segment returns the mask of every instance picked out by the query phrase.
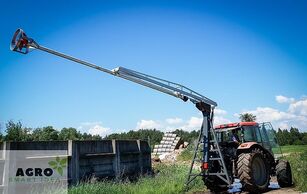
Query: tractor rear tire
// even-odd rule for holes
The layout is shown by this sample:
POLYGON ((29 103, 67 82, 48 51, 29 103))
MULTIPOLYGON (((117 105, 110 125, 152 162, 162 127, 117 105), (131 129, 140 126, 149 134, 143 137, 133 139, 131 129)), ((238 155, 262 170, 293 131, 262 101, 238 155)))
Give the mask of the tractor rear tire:
POLYGON ((241 153, 238 158, 237 164, 238 176, 241 181, 242 185, 242 189, 251 193, 262 193, 266 191, 268 187, 270 178, 269 169, 269 168, 268 164, 267 164, 263 154, 260 150, 256 149, 249 153, 241 153))
POLYGON ((292 186, 292 177, 291 168, 289 162, 285 160, 279 160, 277 165, 276 166, 276 170, 277 180, 280 187, 287 187, 292 186))

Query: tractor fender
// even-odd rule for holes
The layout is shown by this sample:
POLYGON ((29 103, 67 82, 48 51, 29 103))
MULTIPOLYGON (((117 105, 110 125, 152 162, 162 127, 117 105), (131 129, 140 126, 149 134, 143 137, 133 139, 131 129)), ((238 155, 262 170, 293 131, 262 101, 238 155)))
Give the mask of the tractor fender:
POLYGON ((266 149, 263 146, 256 142, 248 142, 240 144, 238 148, 237 149, 237 155, 238 155, 243 152, 249 152, 249 151, 257 148, 261 150, 268 158, 269 159, 275 162, 274 156, 266 149))
POLYGON ((240 144, 238 148, 236 149, 240 150, 244 150, 249 149, 254 145, 256 144, 260 145, 256 142, 248 142, 240 144))

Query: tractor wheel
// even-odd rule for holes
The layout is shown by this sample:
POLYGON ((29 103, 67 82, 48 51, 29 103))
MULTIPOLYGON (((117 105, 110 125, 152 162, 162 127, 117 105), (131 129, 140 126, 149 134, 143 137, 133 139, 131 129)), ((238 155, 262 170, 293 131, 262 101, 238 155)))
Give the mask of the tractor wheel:
POLYGON ((270 178, 269 171, 269 167, 264 158, 263 154, 260 150, 256 149, 257 150, 254 150, 250 153, 244 153, 240 154, 237 163, 238 176, 241 181, 242 185, 242 189, 248 191, 252 193, 261 193, 268 189, 269 182, 270 178))
POLYGON ((207 188, 208 189, 213 193, 222 193, 227 191, 228 190, 228 186, 224 184, 226 183, 225 182, 221 180, 221 179, 216 176, 210 176, 206 178, 204 178, 204 182, 207 188))
POLYGON ((279 187, 288 187, 292 185, 292 177, 291 168, 289 162, 285 160, 279 160, 277 165, 276 166, 276 172, 278 184, 281 186, 279 187))

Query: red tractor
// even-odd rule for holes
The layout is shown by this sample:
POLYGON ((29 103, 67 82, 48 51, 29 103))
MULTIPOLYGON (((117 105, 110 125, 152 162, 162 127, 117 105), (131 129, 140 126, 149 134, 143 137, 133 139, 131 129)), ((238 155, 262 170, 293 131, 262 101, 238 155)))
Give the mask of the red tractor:
MULTIPOLYGON (((277 143, 274 131, 270 123, 242 122, 238 123, 233 123, 222 125, 215 127, 216 136, 218 141, 228 174, 231 180, 237 178, 241 180, 243 190, 255 193, 259 193, 264 192, 268 188, 271 176, 277 176, 277 181, 281 187, 286 187, 292 185, 292 178, 290 165, 288 161, 284 160, 279 160, 278 157, 282 156, 280 148, 277 143)), ((206 186, 213 192, 220 192, 228 189, 227 185, 217 176, 204 176, 203 178, 206 186)), ((220 172, 221 167, 219 162, 215 160, 210 160, 208 168, 211 174, 220 172)))

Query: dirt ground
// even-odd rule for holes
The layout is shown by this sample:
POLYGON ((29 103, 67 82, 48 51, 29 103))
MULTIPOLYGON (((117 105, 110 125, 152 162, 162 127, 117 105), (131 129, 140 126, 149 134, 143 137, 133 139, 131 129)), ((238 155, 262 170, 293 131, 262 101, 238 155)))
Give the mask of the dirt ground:
MULTIPOLYGON (((294 188, 289 187, 287 188, 278 188, 274 189, 270 188, 271 189, 267 192, 265 193, 274 194, 297 194, 301 192, 299 192, 294 190, 294 188)), ((274 176, 272 177, 271 178, 271 184, 269 185, 278 185, 277 180, 278 179, 274 176)))
MULTIPOLYGON (((301 192, 296 191, 292 188, 280 188, 278 189, 271 189, 268 191, 264 193, 266 194, 298 194, 301 192)), ((205 191, 203 192, 196 192, 192 194, 213 194, 213 193, 209 191, 205 191)), ((233 193, 236 194, 248 194, 248 192, 235 192, 237 193, 233 193)))
POLYGON ((292 188, 281 188, 279 189, 274 189, 267 192, 265 193, 274 194, 297 194, 301 192, 296 191, 292 188))
MULTIPOLYGON (((301 192, 296 191, 292 188, 281 188, 277 189, 274 189, 270 190, 267 192, 264 193, 266 194, 298 194, 301 192)), ((192 194, 213 194, 213 193, 209 191, 205 191, 203 192, 196 192, 192 194)), ((248 194, 248 192, 237 192, 234 194, 248 194)))
MULTIPOLYGON (((271 180, 269 188, 270 189, 266 192, 264 193, 269 194, 298 194, 302 192, 294 191, 296 190, 292 187, 284 188, 280 188, 277 182, 276 177, 272 177, 271 180)), ((213 194, 213 193, 209 191, 205 191, 203 192, 197 192, 193 194, 213 194)), ((248 192, 231 192, 234 194, 248 194, 248 192)), ((228 193, 230 192, 227 192, 224 194, 228 193)))

